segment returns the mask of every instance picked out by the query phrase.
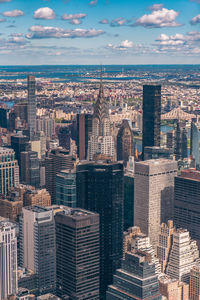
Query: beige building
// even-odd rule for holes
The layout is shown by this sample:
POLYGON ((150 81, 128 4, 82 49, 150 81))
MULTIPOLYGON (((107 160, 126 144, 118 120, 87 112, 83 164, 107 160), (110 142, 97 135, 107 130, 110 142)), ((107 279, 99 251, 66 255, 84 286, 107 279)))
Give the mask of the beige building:
POLYGON ((190 300, 200 300, 200 262, 198 262, 198 264, 193 267, 190 272, 190 300))
POLYGON ((39 189, 29 188, 29 190, 28 188, 24 194, 24 206, 32 206, 36 205, 46 207, 51 205, 51 197, 49 193, 46 189, 39 189))
POLYGON ((169 276, 165 275, 159 277, 159 284, 160 292, 164 299, 169 300, 189 300, 189 284, 184 283, 179 281, 175 279, 171 279, 169 276))
POLYGON ((135 163, 135 170, 134 193, 134 225, 140 227, 143 233, 150 237, 150 242, 156 250, 158 244, 158 240, 160 229, 160 225, 162 222, 166 222, 173 217, 174 195, 174 178, 177 174, 177 162, 172 160, 162 159, 154 159, 135 163))
POLYGON ((171 220, 169 220, 167 224, 163 223, 162 223, 160 227, 159 242, 157 249, 157 256, 159 260, 161 265, 161 269, 163 273, 165 273, 168 262, 170 250, 171 250, 172 244, 173 233, 175 232, 175 228, 173 225, 173 221, 171 220))
POLYGON ((22 201, 18 199, 13 200, 4 198, 0 198, 0 216, 7 218, 13 221, 18 221, 18 217, 20 216, 22 209, 23 205, 23 201, 22 201))

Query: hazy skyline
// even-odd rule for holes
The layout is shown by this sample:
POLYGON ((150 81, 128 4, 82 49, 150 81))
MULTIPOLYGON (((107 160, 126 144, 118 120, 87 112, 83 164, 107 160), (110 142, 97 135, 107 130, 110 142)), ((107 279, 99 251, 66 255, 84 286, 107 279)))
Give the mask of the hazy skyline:
POLYGON ((200 58, 200 0, 157 1, 109 0, 96 0, 90 1, 84 0, 0 0, 0 65, 57 64, 172 64, 200 64, 200 58))

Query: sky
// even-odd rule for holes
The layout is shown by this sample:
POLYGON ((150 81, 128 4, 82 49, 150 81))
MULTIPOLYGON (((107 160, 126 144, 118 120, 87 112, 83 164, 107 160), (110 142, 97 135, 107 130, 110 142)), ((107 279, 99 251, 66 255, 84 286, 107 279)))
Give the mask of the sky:
POLYGON ((163 1, 135 0, 0 0, 0 65, 40 65, 97 64, 171 64, 200 64, 200 0, 167 0, 163 1))

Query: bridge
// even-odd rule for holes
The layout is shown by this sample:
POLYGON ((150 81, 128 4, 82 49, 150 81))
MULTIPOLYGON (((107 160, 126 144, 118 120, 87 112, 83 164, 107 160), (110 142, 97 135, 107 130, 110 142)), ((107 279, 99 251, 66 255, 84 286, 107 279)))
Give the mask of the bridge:
POLYGON ((161 117, 162 120, 183 120, 192 121, 192 119, 196 118, 196 115, 184 112, 180 107, 176 108, 175 108, 171 111, 165 114, 162 114, 161 117))

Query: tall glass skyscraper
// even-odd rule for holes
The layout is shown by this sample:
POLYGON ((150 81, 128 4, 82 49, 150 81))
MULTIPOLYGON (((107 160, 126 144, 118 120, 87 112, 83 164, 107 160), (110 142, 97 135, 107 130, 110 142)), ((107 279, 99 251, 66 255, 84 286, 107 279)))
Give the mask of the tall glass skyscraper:
POLYGON ((76 174, 75 170, 62 170, 61 172, 56 175, 56 204, 61 205, 63 205, 71 207, 76 207, 76 182, 76 174))
POLYGON ((104 297, 107 289, 108 284, 111 284, 113 275, 116 269, 120 267, 120 262, 123 252, 123 246, 124 200, 123 169, 123 163, 98 161, 99 162, 82 163, 77 166, 77 206, 99 213, 100 217, 100 289, 101 297, 104 297))
POLYGON ((35 87, 35 76, 28 75, 30 76, 27 77, 28 93, 28 122, 30 135, 30 139, 32 139, 36 130, 36 104, 35 87))
POLYGON ((161 112, 161 86, 159 85, 144 85, 143 88, 143 138, 142 142, 143 152, 143 158, 144 156, 144 147, 150 146, 160 146, 160 134, 161 112))
POLYGON ((191 124, 191 131, 190 148, 190 154, 195 160, 195 164, 197 169, 199 169, 199 139, 200 141, 199 136, 199 130, 197 126, 193 121, 191 124))

